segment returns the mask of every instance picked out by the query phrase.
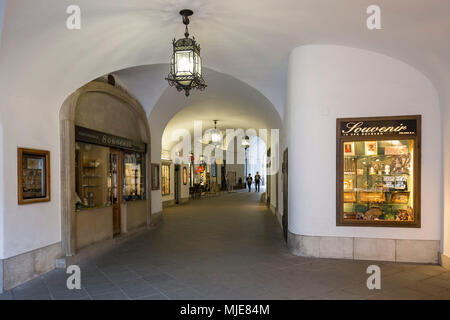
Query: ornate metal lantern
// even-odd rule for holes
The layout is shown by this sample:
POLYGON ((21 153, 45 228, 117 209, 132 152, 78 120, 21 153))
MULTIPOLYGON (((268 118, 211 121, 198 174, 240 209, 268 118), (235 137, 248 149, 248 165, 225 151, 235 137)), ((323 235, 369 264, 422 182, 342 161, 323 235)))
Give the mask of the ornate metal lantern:
POLYGON ((191 89, 196 88, 203 91, 206 87, 205 81, 202 76, 202 62, 200 54, 200 45, 196 42, 195 37, 189 38, 188 26, 189 22, 189 16, 193 15, 193 10, 186 9, 179 12, 183 17, 183 24, 186 26, 185 31, 185 37, 178 40, 173 39, 173 53, 171 61, 171 68, 167 78, 170 86, 175 86, 179 92, 180 91, 184 90, 186 96, 189 96, 191 89))

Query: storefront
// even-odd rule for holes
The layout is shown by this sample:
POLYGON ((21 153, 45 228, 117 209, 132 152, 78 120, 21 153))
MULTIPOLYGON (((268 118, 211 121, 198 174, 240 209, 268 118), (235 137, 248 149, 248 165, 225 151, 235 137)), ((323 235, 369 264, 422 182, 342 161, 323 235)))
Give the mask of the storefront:
POLYGON ((150 162, 149 150, 147 146, 150 140, 150 134, 145 112, 136 100, 119 88, 100 79, 83 86, 68 98, 63 106, 61 117, 62 139, 62 167, 69 169, 62 172, 62 204, 63 252, 68 256, 76 254, 81 249, 149 226, 151 217, 151 200, 148 192, 151 181, 148 166, 150 162))
POLYGON ((84 210, 107 207, 111 207, 113 212, 113 236, 121 234, 121 204, 133 201, 146 200, 146 187, 145 174, 146 162, 145 157, 147 144, 85 128, 75 126, 75 171, 76 211, 79 212, 84 210))

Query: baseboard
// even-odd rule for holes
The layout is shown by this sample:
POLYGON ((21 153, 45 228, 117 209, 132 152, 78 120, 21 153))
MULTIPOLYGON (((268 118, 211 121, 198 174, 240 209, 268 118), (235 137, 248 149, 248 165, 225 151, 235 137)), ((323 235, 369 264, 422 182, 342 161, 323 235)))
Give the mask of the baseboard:
POLYGON ((69 256, 58 258, 56 262, 56 267, 64 269, 71 265, 77 264, 84 260, 90 259, 99 255, 106 253, 111 250, 115 247, 120 244, 128 241, 148 231, 146 224, 144 226, 134 229, 115 238, 96 243, 81 249, 73 256, 69 256))
POLYGON ((348 237, 312 236, 306 236, 294 234, 290 232, 288 234, 288 247, 293 255, 322 258, 350 259, 359 260, 387 261, 432 264, 438 264, 440 240, 414 240, 348 237))
POLYGON ((4 292, 3 289, 4 288, 3 283, 3 259, 0 259, 0 294, 4 292))
POLYGON ((175 200, 172 199, 172 200, 163 201, 162 203, 162 207, 163 209, 166 208, 171 207, 175 205, 175 200))
POLYGON ((280 224, 280 227, 282 227, 282 217, 279 211, 272 205, 271 206, 270 205, 271 209, 271 210, 275 215, 279 224, 280 224))
POLYGON ((56 259, 61 256, 62 251, 60 242, 48 246, 40 248, 15 256, 1 260, 0 266, 1 284, 1 288, 6 291, 11 289, 37 277, 52 270, 56 267, 56 259))
POLYGON ((450 270, 450 256, 443 254, 441 254, 440 257, 441 266, 449 270, 450 270))
POLYGON ((163 212, 161 211, 154 213, 151 214, 150 227, 152 229, 156 227, 161 221, 162 220, 163 212))

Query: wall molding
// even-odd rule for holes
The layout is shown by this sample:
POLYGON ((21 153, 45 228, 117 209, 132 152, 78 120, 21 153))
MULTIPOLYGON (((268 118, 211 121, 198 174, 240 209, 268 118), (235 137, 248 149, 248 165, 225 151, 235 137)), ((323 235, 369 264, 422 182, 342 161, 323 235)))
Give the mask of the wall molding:
POLYGON ((439 256, 440 240, 416 240, 394 239, 370 238, 348 237, 312 236, 306 236, 294 234, 288 231, 288 247, 291 253, 295 255, 308 257, 325 258, 365 260, 419 263, 434 264, 439 264, 439 256))
POLYGON ((0 283, 1 285, 0 290, 9 290, 54 269, 56 265, 55 262, 57 258, 61 256, 61 242, 57 243, 40 248, 5 259, 0 260, 0 272, 1 278, 0 283))

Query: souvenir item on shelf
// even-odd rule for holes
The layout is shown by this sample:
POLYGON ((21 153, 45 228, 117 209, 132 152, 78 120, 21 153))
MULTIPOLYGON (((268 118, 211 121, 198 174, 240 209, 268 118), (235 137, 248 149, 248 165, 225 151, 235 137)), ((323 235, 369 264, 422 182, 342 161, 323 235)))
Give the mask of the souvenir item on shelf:
POLYGON ((351 179, 344 179, 344 190, 349 191, 353 191, 353 180, 351 179))
POLYGON ((345 158, 344 161, 344 173, 347 174, 354 174, 356 171, 356 163, 354 158, 345 158))
POLYGON ((386 146, 385 149, 385 155, 404 155, 408 154, 408 149, 406 145, 397 145, 393 146, 386 146))
POLYGON ((378 208, 372 208, 370 209, 364 213, 364 219, 367 220, 376 220, 380 217, 379 216, 383 214, 383 212, 378 208))
POLYGON ((347 219, 357 219, 357 213, 355 212, 345 212, 344 214, 344 218, 347 219))
POLYGON ((391 167, 391 174, 403 174, 401 173, 407 174, 409 173, 410 167, 411 156, 412 155, 408 154, 407 155, 395 156, 392 160, 390 167, 391 167))
POLYGON ((391 203, 398 204, 407 204, 409 200, 409 192, 396 192, 392 194, 391 199, 391 203))
POLYGON ((352 203, 356 202, 356 193, 354 192, 345 192, 344 195, 344 202, 348 203, 352 203))
POLYGON ((360 192, 359 195, 359 201, 363 203, 381 203, 386 202, 386 197, 384 192, 360 192))
POLYGON ((414 220, 414 216, 412 212, 411 208, 407 208, 409 209, 399 209, 397 215, 396 220, 399 221, 412 221, 414 220))

